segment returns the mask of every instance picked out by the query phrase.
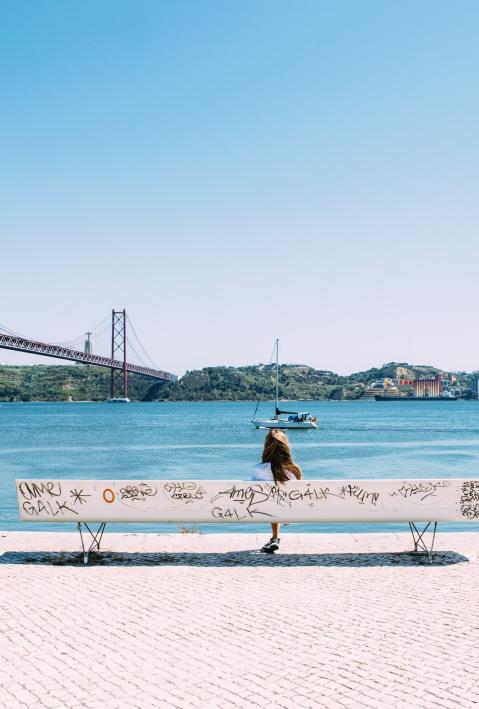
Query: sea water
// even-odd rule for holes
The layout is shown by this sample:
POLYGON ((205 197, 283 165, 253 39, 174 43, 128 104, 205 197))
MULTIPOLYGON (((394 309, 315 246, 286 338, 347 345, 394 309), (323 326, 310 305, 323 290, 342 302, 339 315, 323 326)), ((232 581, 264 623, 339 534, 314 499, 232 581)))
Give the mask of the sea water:
MULTIPOLYGON (((250 479, 253 466, 260 461, 265 431, 256 429, 250 421, 255 405, 250 402, 182 402, 178 403, 0 403, 0 530, 42 530, 73 531, 73 524, 19 522, 14 482, 15 478, 129 479, 250 479)), ((325 401, 301 403, 288 402, 288 409, 308 410, 318 417, 318 430, 288 431, 294 455, 306 478, 330 479, 377 478, 429 478, 479 477, 479 401, 421 402, 325 401)), ((359 532, 391 530, 406 531, 406 524, 290 524, 283 531, 359 532)), ((197 525, 199 532, 268 531, 266 524, 223 524, 197 525)), ((112 531, 177 531, 176 525, 112 524, 107 527, 112 531)), ((440 524, 443 531, 479 529, 479 523, 440 524)), ((259 417, 269 416, 275 405, 266 403, 260 408, 259 417)))

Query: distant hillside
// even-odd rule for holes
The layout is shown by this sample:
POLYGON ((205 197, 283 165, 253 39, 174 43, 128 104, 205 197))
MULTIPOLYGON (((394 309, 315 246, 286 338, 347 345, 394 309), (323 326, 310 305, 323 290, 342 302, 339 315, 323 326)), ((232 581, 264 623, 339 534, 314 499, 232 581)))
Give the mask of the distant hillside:
MULTIPOLYGON (((149 396, 164 400, 253 400, 259 397, 274 399, 275 375, 273 368, 259 368, 255 366, 247 367, 212 367, 188 372, 176 383, 162 383, 155 385, 150 389, 149 396)), ((320 372, 310 367, 289 367, 285 365, 280 368, 280 397, 286 399, 327 399, 335 388, 334 384, 324 380, 320 372)))
MULTIPOLYGON (((266 366, 226 367, 220 366, 187 372, 178 382, 158 383, 138 375, 128 375, 129 397, 133 400, 190 401, 239 400, 272 399, 274 395, 275 376, 274 368, 266 366)), ((110 373, 107 369, 90 366, 0 366, 0 401, 53 401, 104 400, 109 397, 110 373)), ((421 366, 391 362, 380 367, 342 377, 330 371, 317 370, 307 365, 281 365, 280 370, 279 398, 296 400, 347 399, 357 399, 362 397, 366 388, 371 382, 385 377, 413 379, 418 377, 433 376, 438 373, 447 378, 449 373, 430 366, 421 366)), ((471 375, 463 372, 457 373, 460 385, 469 386, 471 375)))
MULTIPOLYGON (((358 399, 362 397, 368 385, 377 380, 388 377, 410 379, 434 376, 438 373, 447 378, 449 373, 431 366, 415 365, 391 362, 380 367, 342 377, 331 371, 317 370, 307 365, 280 365, 280 379, 279 394, 282 399, 306 400, 337 399, 358 399)), ((273 367, 211 367, 186 373, 177 383, 168 383, 156 384, 151 387, 146 398, 165 400, 249 400, 259 398, 274 398, 275 375, 273 367)), ((470 374, 462 373, 455 373, 464 386, 470 386, 470 374)))
MULTIPOLYGON (((110 370, 100 367, 77 365, 72 366, 52 365, 36 365, 32 366, 0 366, 0 401, 20 400, 25 401, 62 401, 75 400, 102 401, 110 396, 110 370)), ((151 386, 153 380, 130 374, 128 378, 129 396, 133 399, 143 399, 151 386)))
MULTIPOLYGON (((426 365, 411 365, 407 363, 398 363, 392 362, 377 368, 373 368, 363 372, 354 373, 345 377, 349 381, 354 381, 368 384, 375 380, 384 378, 413 379, 417 378, 434 377, 437 373, 446 378, 450 373, 432 366, 426 365)), ((465 375, 465 373, 461 373, 453 372, 457 375, 465 375)))

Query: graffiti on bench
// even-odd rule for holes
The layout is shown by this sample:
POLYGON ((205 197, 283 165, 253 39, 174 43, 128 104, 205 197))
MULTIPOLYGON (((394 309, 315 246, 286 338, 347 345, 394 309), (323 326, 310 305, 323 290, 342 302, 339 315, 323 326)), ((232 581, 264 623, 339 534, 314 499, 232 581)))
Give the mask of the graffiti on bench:
POLYGON ((177 504, 182 503, 186 505, 190 504, 194 502, 203 501, 206 497, 206 492, 202 485, 194 481, 169 481, 162 486, 166 497, 177 504))
POLYGON ((411 499, 417 497, 421 502, 428 498, 428 497, 437 496, 438 490, 447 487, 449 481, 443 480, 432 480, 425 482, 417 482, 413 481, 403 482, 401 486, 396 490, 390 493, 391 496, 400 496, 411 499))
POLYGON ((32 480, 17 480, 17 495, 21 519, 33 521, 210 522, 299 521, 400 521, 434 519, 441 521, 479 520, 479 480, 410 480, 309 480, 289 481, 283 485, 265 481, 138 480, 32 480))
POLYGON ((460 502, 462 515, 467 519, 479 519, 479 480, 471 480, 462 482, 461 491, 461 495, 460 502))

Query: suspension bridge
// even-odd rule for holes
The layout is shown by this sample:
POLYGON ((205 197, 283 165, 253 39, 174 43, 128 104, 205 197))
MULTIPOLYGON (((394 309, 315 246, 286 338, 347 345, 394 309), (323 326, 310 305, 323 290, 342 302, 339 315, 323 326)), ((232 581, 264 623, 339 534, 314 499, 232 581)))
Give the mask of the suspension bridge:
POLYGON ((160 370, 147 353, 134 329, 125 309, 118 311, 114 310, 90 330, 83 335, 65 342, 48 343, 30 339, 12 331, 0 324, 0 348, 66 360, 84 364, 110 368, 111 372, 111 399, 128 399, 128 373, 134 373, 160 381, 177 381, 176 375, 160 370), (130 358, 130 351, 134 356, 130 358), (83 341, 83 349, 80 348, 83 341))

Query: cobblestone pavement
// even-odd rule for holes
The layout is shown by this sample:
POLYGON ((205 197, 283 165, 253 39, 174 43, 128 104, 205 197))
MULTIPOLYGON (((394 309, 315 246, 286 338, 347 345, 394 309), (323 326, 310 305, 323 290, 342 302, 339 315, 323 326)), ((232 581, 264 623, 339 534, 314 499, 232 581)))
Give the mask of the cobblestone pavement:
POLYGON ((86 707, 97 708, 194 707, 423 707, 471 707, 479 703, 479 534, 440 534, 437 541, 438 554, 433 563, 406 552, 412 546, 407 534, 283 534, 282 552, 270 557, 256 551, 267 535, 111 534, 104 537, 105 552, 85 567, 77 551, 79 544, 76 534, 0 532, 0 706, 5 707, 86 707))

